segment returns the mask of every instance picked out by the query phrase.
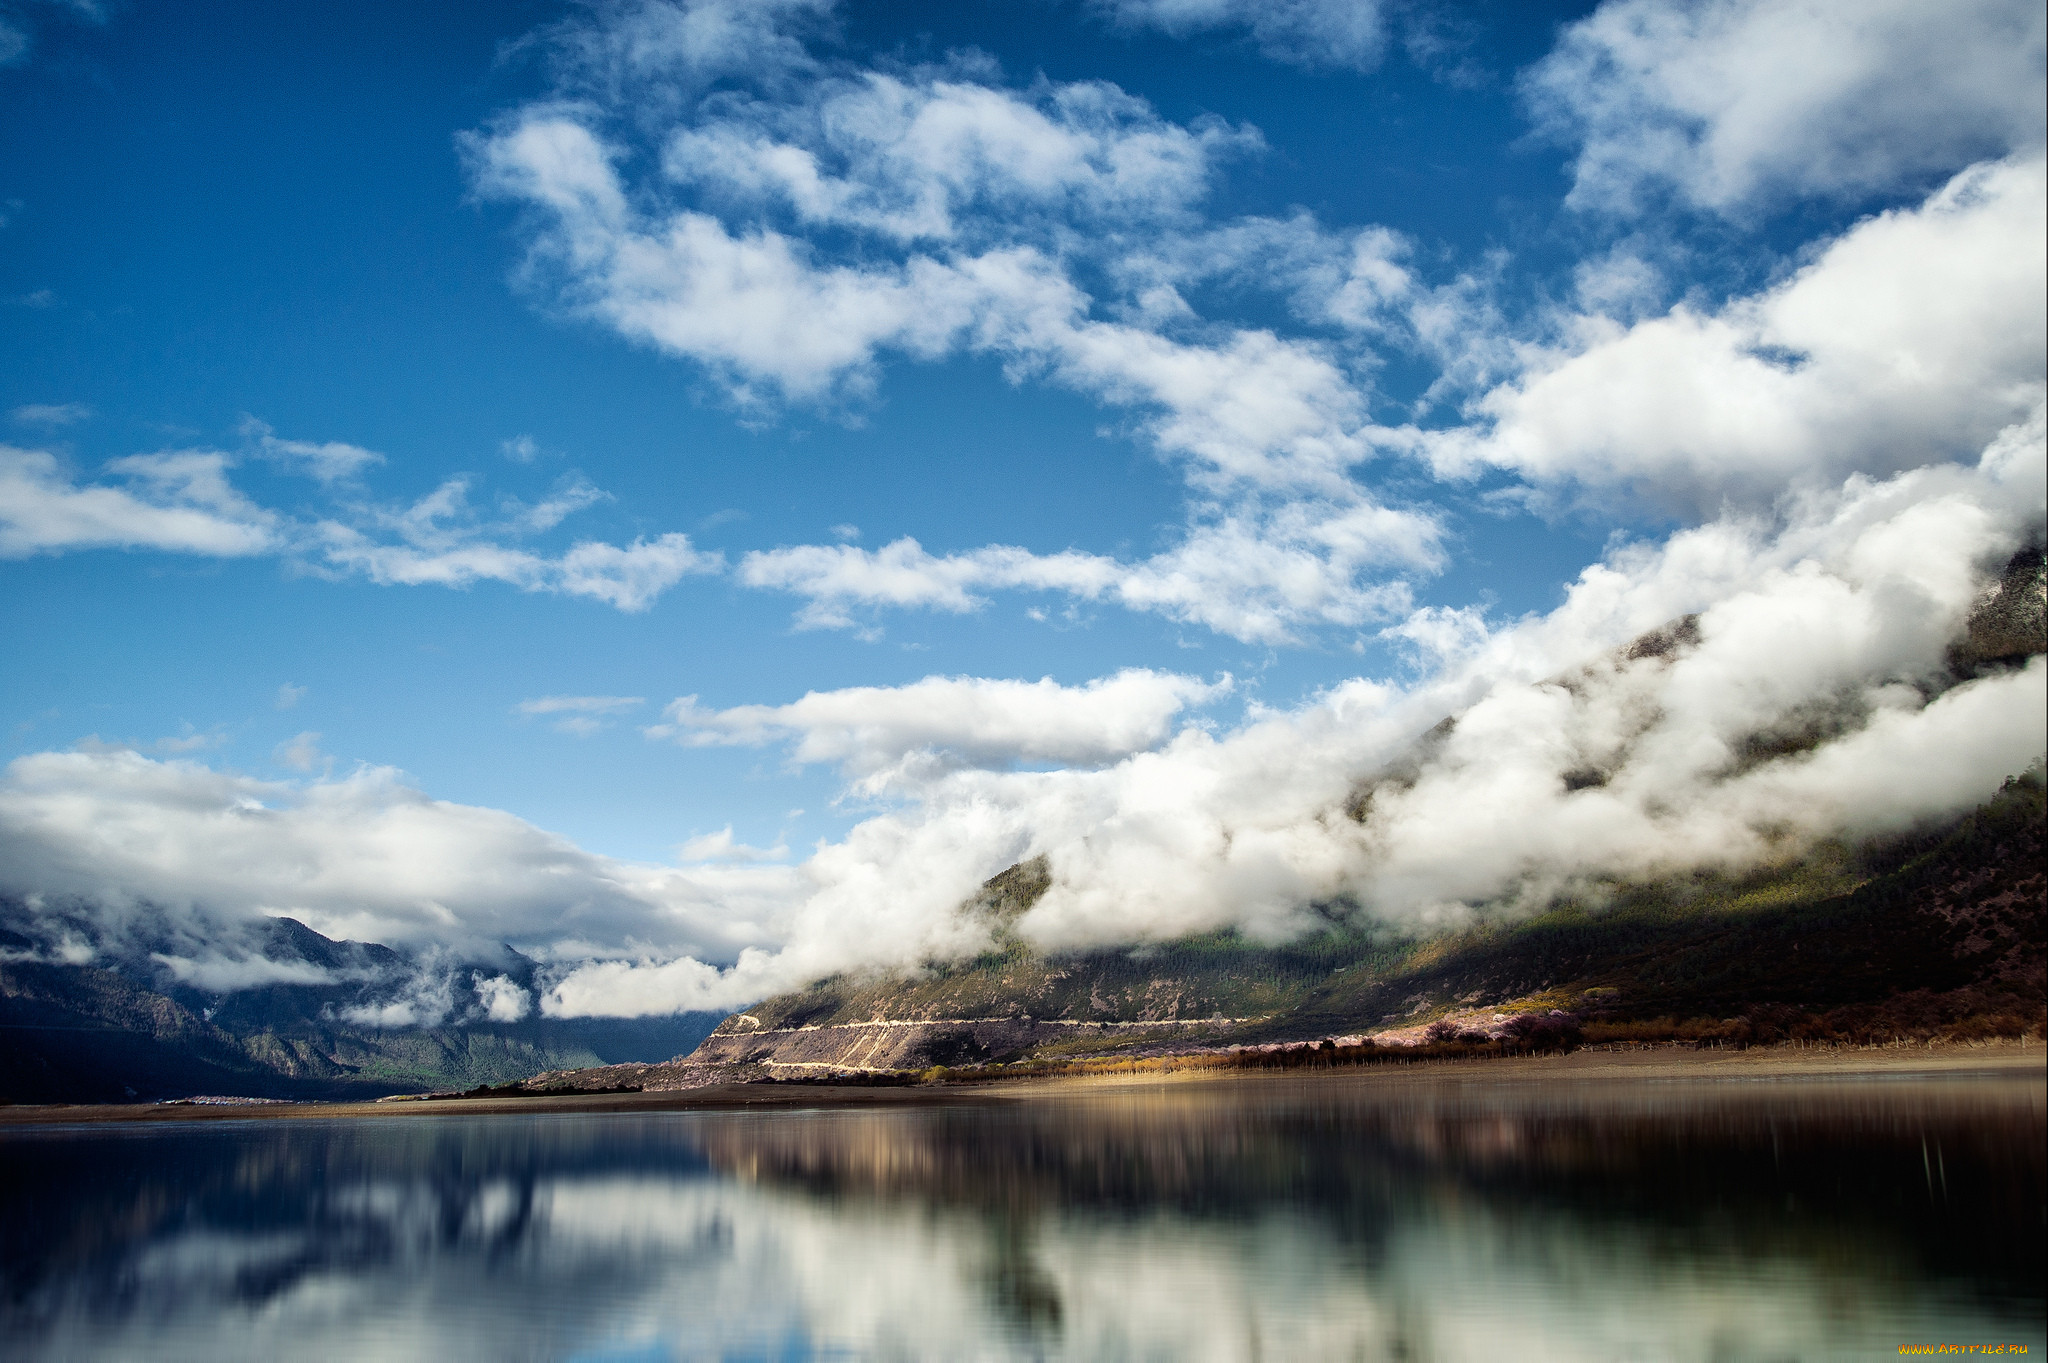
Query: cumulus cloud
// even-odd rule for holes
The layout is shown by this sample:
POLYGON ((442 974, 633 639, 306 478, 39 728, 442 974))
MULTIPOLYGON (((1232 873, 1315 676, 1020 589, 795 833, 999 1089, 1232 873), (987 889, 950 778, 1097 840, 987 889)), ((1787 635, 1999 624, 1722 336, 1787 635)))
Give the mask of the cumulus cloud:
POLYGON ((1694 207, 1726 213, 1793 196, 1842 196, 1900 188, 1974 161, 2040 148, 2043 134, 2044 17, 2029 0, 1965 0, 1933 7, 1910 0, 1823 0, 1791 6, 1758 0, 1612 0, 1565 30, 1555 50, 1526 74, 1522 89, 1546 129, 1578 146, 1571 201, 1584 207, 1628 211, 1642 206, 1646 190, 1667 191, 1694 207))
POLYGON ((2043 264, 2048 177, 2037 157, 1984 163, 1962 172, 1919 205, 1887 211, 1856 224, 1783 283, 1708 312, 1686 305, 1626 327, 1599 317, 1580 318, 1567 342, 1553 349, 1529 348, 1522 375, 1485 393, 1471 407, 1478 423, 1428 436, 1421 442, 1441 472, 1458 473, 1482 462, 1512 468, 1537 481, 1631 486, 1664 502, 1711 513, 1727 498, 1755 504, 1791 487, 1825 486, 1854 471, 1883 475, 1935 459, 1966 456, 2040 402, 2048 359, 2048 327, 2037 304, 2048 284, 2043 264))
POLYGON ((1184 675, 1131 669, 1072 688, 1047 678, 1034 682, 934 676, 900 687, 858 687, 810 694, 782 706, 748 705, 708 711, 692 695, 673 702, 665 711, 665 723, 648 728, 648 734, 692 746, 761 746, 787 742, 793 762, 834 764, 850 776, 870 778, 914 755, 983 767, 1002 767, 1021 762, 1095 766, 1156 746, 1170 734, 1173 719, 1189 706, 1201 706, 1231 690, 1228 675, 1213 684, 1184 675))
POLYGON ((554 528, 570 515, 599 503, 611 500, 610 495, 579 476, 572 476, 562 481, 548 494, 530 506, 509 498, 504 506, 514 527, 530 533, 543 532, 554 528))
POLYGON ((226 473, 232 462, 225 454, 196 452, 137 455, 111 461, 105 468, 119 483, 79 483, 69 476, 51 453, 0 445, 0 557, 15 558, 87 548, 147 549, 219 557, 241 557, 272 552, 281 544, 279 517, 249 501, 229 485, 226 473))
POLYGON ((536 505, 507 502, 508 518, 492 521, 480 517, 468 503, 469 478, 452 478, 408 506, 357 506, 350 521, 329 518, 304 529, 300 550, 321 567, 364 575, 376 583, 465 587, 484 580, 506 583, 525 591, 594 597, 629 613, 645 610, 665 591, 686 576, 723 572, 723 555, 697 552, 686 533, 673 532, 619 546, 599 541, 581 541, 555 557, 514 546, 503 541, 552 529, 570 513, 607 498, 602 491, 573 476, 536 505))

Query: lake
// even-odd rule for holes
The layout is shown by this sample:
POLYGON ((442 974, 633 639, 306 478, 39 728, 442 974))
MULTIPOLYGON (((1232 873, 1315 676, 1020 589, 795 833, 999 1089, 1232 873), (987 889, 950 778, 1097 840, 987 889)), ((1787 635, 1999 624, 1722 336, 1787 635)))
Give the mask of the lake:
POLYGON ((1468 1075, 1390 1084, 1307 1078, 1121 1088, 944 1106, 623 1115, 514 1114, 0 1128, 0 1353, 9 1358, 664 1359, 668 1358, 1800 1360, 1896 1357, 1902 1344, 2044 1344, 2044 1084, 2039 1072, 1999 1078, 1637 1083, 1499 1081, 1468 1075))

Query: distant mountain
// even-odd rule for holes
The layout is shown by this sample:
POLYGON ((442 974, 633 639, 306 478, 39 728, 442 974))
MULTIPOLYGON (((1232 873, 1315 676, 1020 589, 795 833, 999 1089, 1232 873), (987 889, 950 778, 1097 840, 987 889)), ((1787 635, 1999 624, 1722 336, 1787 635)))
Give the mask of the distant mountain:
MULTIPOLYGON (((627 1067, 549 1078, 551 1084, 687 1084, 706 1065, 732 1075, 904 1074, 929 1068, 1290 1043, 1377 1034, 1399 1040, 1498 1037, 1548 1017, 1577 1035, 1746 1041, 1801 1035, 1839 1039, 2039 1033, 2048 1019, 2048 878, 2041 771, 2032 769, 1975 812, 1915 836, 1829 844, 1740 875, 1699 874, 1603 887, 1599 904, 1562 898, 1544 912, 1420 939, 1333 913, 1329 932, 1273 947, 1224 933, 1141 947, 1041 955, 1017 940, 970 963, 933 965, 914 978, 834 977, 733 1014, 680 1066, 627 1067)), ((2040 550, 2017 553, 1979 603, 1934 689, 2018 665, 2043 652, 2048 589, 2040 550)), ((971 908, 1003 922, 1023 914, 1051 884, 1043 861, 1016 865, 988 882, 971 908)), ((1758 763, 1797 754, 1833 737, 1836 717, 1816 711, 1803 726, 1757 734, 1739 760, 1758 763)), ((1698 640, 1688 617, 1620 649, 1626 658, 1666 655, 1698 640)), ((1408 763, 1361 781, 1346 812, 1364 822, 1382 785, 1412 779, 1408 763)), ((1457 723, 1451 717, 1418 744, 1417 761, 1457 723)), ((1575 788, 1604 783, 1606 772, 1569 773, 1575 788)))
POLYGON ((0 1102, 141 1102, 207 1093, 261 1097, 340 1099, 508 1082, 548 1069, 667 1059, 690 1051, 721 1017, 703 1013, 643 1019, 553 1019, 530 1014, 515 1021, 494 1021, 474 1011, 430 1025, 380 1025, 371 1019, 440 984, 450 996, 476 976, 502 977, 533 993, 535 963, 507 949, 494 961, 428 966, 381 944, 335 941, 290 918, 268 919, 239 943, 254 949, 244 961, 279 977, 279 982, 215 991, 181 980, 148 945, 100 954, 104 965, 52 962, 24 927, 28 906, 0 903, 0 958, 0 1102), (333 982, 291 983, 295 967, 301 975, 333 982))
MULTIPOLYGON (((2039 1032, 2048 1020, 2048 878, 2042 781, 2030 772, 1970 816, 1915 838, 1826 847, 1798 860, 1733 877, 1697 876, 1619 887, 1598 908, 1567 900, 1532 918, 1415 940, 1343 929, 1278 947, 1219 933, 1146 948, 1043 955, 1019 946, 912 980, 835 978, 757 1005, 724 1021, 685 1063, 736 1066, 780 1077, 1170 1052, 1393 1033, 1412 1041, 1431 1022, 1470 1037, 1512 1031, 1516 1017, 1567 1016, 1575 1029, 1614 1038, 1770 1040, 1798 1034, 1856 1041, 1915 1035, 2039 1032)), ((989 882, 987 897, 1014 913, 1043 893, 1044 869, 1025 865, 989 882)))

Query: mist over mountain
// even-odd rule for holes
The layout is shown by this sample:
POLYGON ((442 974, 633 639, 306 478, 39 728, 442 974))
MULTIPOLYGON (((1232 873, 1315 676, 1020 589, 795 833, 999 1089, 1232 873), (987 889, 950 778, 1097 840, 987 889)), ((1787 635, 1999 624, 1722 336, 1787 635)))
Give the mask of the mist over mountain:
POLYGON ((691 1050, 720 1020, 717 1014, 630 1020, 558 1020, 537 1017, 529 1005, 535 964, 506 947, 483 960, 409 954, 378 944, 331 940, 287 917, 237 925, 204 942, 213 968, 196 969, 174 950, 190 946, 192 923, 138 910, 120 942, 94 941, 95 920, 73 907, 0 903, 0 1102, 147 1101, 209 1093, 281 1098, 359 1098, 514 1081, 544 1069, 663 1060, 691 1050))

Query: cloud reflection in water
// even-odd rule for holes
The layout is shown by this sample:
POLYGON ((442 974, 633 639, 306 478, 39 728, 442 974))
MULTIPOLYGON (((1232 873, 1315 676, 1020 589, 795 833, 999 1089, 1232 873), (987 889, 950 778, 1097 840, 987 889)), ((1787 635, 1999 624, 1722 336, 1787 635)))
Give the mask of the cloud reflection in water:
POLYGON ((959 1107, 763 1113, 416 1118, 0 1133, 0 1353, 10 1357, 659 1358, 663 1357, 1680 1359, 1865 1356, 1911 1342, 2005 1339, 2042 1347, 2043 1090, 2038 1080, 1976 1083, 1642 1088, 1261 1083, 959 1107))

